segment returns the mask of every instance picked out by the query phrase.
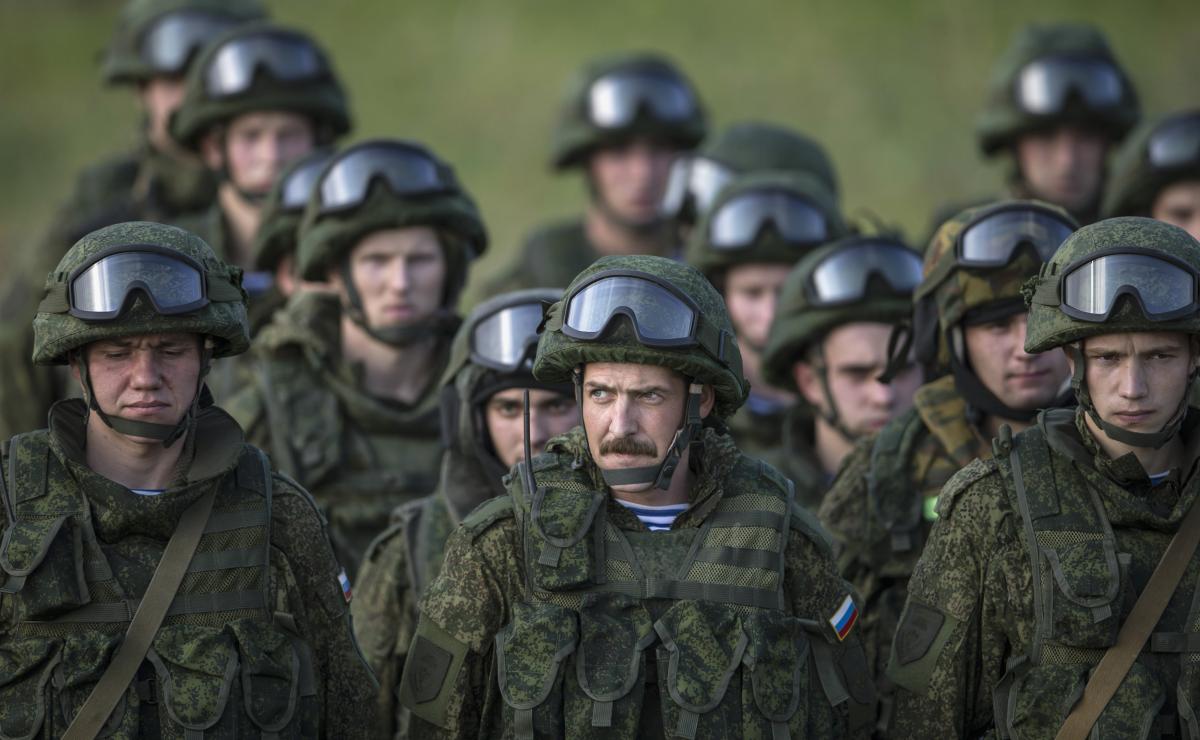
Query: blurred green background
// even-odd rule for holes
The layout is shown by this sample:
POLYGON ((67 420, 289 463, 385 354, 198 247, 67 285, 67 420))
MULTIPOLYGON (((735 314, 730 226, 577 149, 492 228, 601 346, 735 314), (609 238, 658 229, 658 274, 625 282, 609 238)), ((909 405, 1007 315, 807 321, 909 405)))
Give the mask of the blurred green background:
MULTIPOLYGON (((585 198, 580 177, 554 177, 547 168, 549 133, 560 92, 571 71, 585 58, 614 50, 652 48, 671 54, 694 80, 717 125, 751 117, 791 125, 818 138, 828 147, 839 170, 848 214, 867 208, 920 237, 936 203, 997 191, 1003 176, 1002 165, 981 162, 971 132, 991 63, 1016 29, 1027 21, 1088 20, 1102 26, 1138 86, 1146 113, 1153 115, 1200 102, 1196 65, 1200 43, 1200 12, 1195 0, 1136 3, 1125 0, 1055 0, 874 2, 770 0, 739 2, 708 0, 507 1, 269 0, 275 19, 312 31, 329 51, 350 92, 357 125, 354 137, 399 136, 422 140, 451 161, 479 201, 493 236, 493 248, 473 269, 485 275, 511 256, 523 235, 537 223, 577 211, 585 198)), ((114 24, 120 0, 0 0, 0 152, 4 165, 0 188, 0 256, 8 266, 34 246, 55 204, 65 199, 78 169, 136 141, 139 119, 131 92, 102 86, 96 61, 114 24)))

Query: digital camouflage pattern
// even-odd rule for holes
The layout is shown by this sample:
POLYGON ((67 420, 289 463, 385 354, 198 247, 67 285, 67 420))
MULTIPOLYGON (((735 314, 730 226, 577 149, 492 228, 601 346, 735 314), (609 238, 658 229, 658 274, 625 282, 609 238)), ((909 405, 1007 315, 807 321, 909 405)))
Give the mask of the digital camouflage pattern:
POLYGON ((145 662, 103 730, 107 737, 183 736, 200 729, 229 736, 280 734, 301 737, 369 737, 367 727, 347 719, 346 708, 368 702, 375 683, 354 642, 345 601, 323 523, 308 495, 287 478, 271 472, 265 456, 242 441, 241 432, 229 417, 212 406, 202 412, 186 442, 175 482, 160 496, 141 496, 93 472, 84 461, 86 406, 77 399, 55 405, 49 429, 22 435, 6 443, 0 456, 7 490, 0 516, 0 725, 10 737, 59 737, 108 665, 183 511, 215 486, 218 490, 214 510, 175 603, 155 637, 145 662))
POLYGON ((767 171, 786 171, 806 174, 820 182, 836 202, 839 197, 839 184, 835 169, 827 151, 818 141, 800 132, 775 124, 753 121, 747 121, 730 125, 704 142, 696 151, 695 157, 714 161, 740 174, 767 171))
POLYGON ((744 402, 750 386, 743 376, 740 353, 723 299, 707 279, 692 267, 665 258, 646 255, 602 257, 576 276, 564 292, 565 297, 591 276, 607 270, 628 270, 644 272, 666 281, 693 300, 703 319, 717 331, 725 334, 723 359, 711 356, 699 346, 668 348, 642 345, 623 323, 609 335, 586 342, 573 339, 563 333, 562 327, 565 298, 548 309, 533 368, 534 376, 541 381, 555 383, 571 383, 575 368, 588 362, 621 362, 665 366, 697 382, 712 385, 716 396, 714 415, 718 418, 729 418, 744 402))
POLYGON ((225 405, 246 430, 249 441, 269 452, 277 465, 311 491, 330 521, 331 535, 339 560, 353 575, 369 543, 388 526, 390 512, 401 504, 431 493, 437 482, 440 445, 436 384, 449 355, 449 342, 442 342, 431 371, 429 387, 413 405, 382 401, 363 391, 362 368, 349 365, 341 355, 341 303, 337 294, 309 291, 296 294, 259 334, 252 351, 256 365, 253 380, 225 405))
POLYGON ((883 675, 897 624, 908 593, 909 580, 926 545, 935 516, 934 512, 940 491, 950 478, 974 459, 990 457, 991 449, 977 429, 968 423, 966 403, 949 375, 919 387, 911 410, 888 423, 877 435, 860 440, 843 463, 819 510, 818 517, 832 538, 838 569, 864 599, 864 613, 860 625, 868 659, 882 698, 878 729, 886 731, 890 722, 892 685, 883 675))
POLYGON ((867 736, 874 695, 854 629, 840 642, 827 619, 849 598, 849 588, 835 574, 819 527, 791 500, 786 483, 775 471, 740 454, 727 436, 706 431, 689 507, 668 532, 649 532, 635 515, 606 493, 599 470, 590 460, 582 429, 554 439, 532 466, 539 488, 532 502, 518 473, 508 477, 509 497, 496 499, 474 512, 450 538, 441 575, 430 587, 400 690, 400 700, 414 712, 413 736, 434 738, 503 737, 822 737, 867 736), (697 536, 705 536, 714 554, 710 563, 685 557, 697 536))
POLYGON ((1179 164, 1166 167, 1155 166, 1149 159, 1148 146, 1154 133, 1165 126, 1187 120, 1197 121, 1200 126, 1200 109, 1190 109, 1144 123, 1134 130, 1115 156, 1101 212, 1107 218, 1122 216, 1150 216, 1157 196, 1167 187, 1180 181, 1200 181, 1200 151, 1196 151, 1190 158, 1179 164))
MULTIPOLYGON (((908 603, 896 635, 888 673, 897 688, 894 733, 896 737, 1054 737, 1103 652, 1109 647, 1182 519, 1198 496, 1196 415, 1189 415, 1183 434, 1186 464, 1154 487, 1132 453, 1114 460, 1103 453, 1085 426, 1081 410, 1056 409, 1041 413, 1036 425, 1016 436, 999 438, 996 459, 970 463, 947 484, 938 502, 939 519, 909 584, 908 603), (1019 456, 1025 496, 1015 490, 1013 474, 1019 456)), ((1200 687, 1192 652, 1199 618, 1195 591, 1200 565, 1194 557, 1148 643, 1092 731, 1101 737, 1185 736, 1195 723, 1200 687)))

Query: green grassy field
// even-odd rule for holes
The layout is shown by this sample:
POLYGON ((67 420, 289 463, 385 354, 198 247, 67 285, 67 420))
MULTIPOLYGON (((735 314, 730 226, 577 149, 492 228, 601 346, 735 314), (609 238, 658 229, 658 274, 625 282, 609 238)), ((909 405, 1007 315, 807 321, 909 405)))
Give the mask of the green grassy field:
MULTIPOLYGON (((1002 169, 979 160, 971 132, 990 64, 1016 28, 1030 20, 1088 19, 1104 27, 1140 89, 1145 110, 1151 115, 1200 102, 1195 72, 1200 26, 1194 0, 1142 3, 1111 0, 1018 0, 984 3, 929 0, 906 2, 610 0, 598 3, 513 0, 506 2, 434 2, 273 0, 275 18, 313 31, 327 47, 350 90, 357 126, 354 138, 396 135, 423 140, 451 161, 479 201, 492 232, 494 246, 475 269, 487 273, 512 253, 524 233, 536 223, 578 210, 585 195, 579 178, 553 176, 546 166, 549 132, 559 92, 573 68, 592 54, 649 47, 667 52, 693 77, 717 125, 749 117, 790 124, 824 141, 839 168, 848 214, 866 208, 920 235, 935 203, 994 191, 1002 169)), ((96 62, 121 4, 113 0, 0 0, 0 88, 3 92, 0 141, 4 177, 0 182, 0 253, 7 263, 31 247, 80 167, 135 141, 138 118, 130 93, 101 86, 96 62)))

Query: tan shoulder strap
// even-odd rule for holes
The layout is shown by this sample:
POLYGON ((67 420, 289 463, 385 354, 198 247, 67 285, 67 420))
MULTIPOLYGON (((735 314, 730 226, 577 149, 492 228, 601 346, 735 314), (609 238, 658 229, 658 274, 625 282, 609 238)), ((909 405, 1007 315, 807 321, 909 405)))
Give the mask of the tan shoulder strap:
POLYGON ((219 486, 214 487, 184 511, 146 590, 122 642, 109 665, 62 737, 66 740, 91 740, 98 735, 138 670, 176 594, 208 521, 219 486))
POLYGON ((1106 651, 1088 682, 1081 697, 1056 735, 1056 740, 1084 740, 1126 676, 1159 620, 1190 562, 1200 539, 1200 504, 1193 504, 1181 525, 1166 549, 1144 590, 1120 629, 1115 644, 1106 651))

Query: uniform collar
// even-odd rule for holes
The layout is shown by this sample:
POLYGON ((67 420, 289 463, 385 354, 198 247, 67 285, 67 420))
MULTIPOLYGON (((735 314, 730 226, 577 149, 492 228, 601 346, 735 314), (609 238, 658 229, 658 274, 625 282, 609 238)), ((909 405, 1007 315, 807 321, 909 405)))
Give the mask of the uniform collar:
POLYGON ((952 375, 946 375, 919 387, 914 396, 914 407, 927 428, 954 462, 962 468, 978 457, 986 458, 991 456, 991 450, 977 428, 970 424, 967 418, 967 404, 957 389, 952 375))

